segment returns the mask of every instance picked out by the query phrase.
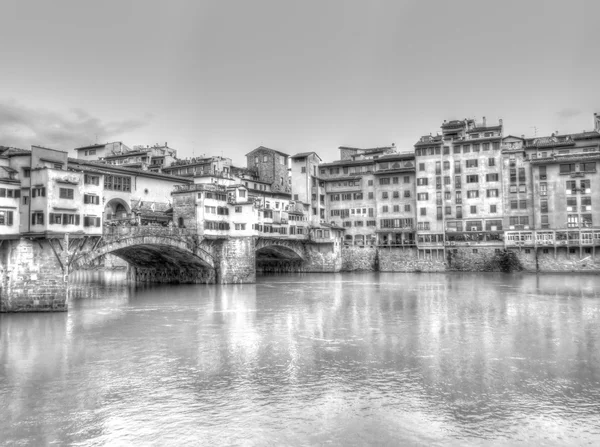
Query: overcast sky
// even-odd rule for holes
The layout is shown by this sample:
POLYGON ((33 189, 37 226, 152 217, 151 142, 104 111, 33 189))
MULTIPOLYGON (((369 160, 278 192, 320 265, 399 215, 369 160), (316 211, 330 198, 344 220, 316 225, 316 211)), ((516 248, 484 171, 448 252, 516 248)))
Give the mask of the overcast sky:
POLYGON ((236 164, 244 163, 243 155, 261 144, 288 153, 316 150, 326 162, 338 158, 338 146, 376 147, 395 143, 400 149, 411 150, 419 136, 438 131, 442 120, 487 117, 488 125, 503 117, 506 134, 544 135, 554 132, 576 132, 593 127, 593 112, 600 112, 600 2, 596 0, 490 1, 474 0, 434 1, 276 0, 210 1, 100 0, 1 0, 0 5, 0 145, 26 147, 37 144, 64 150, 95 142, 122 141, 127 145, 165 143, 177 149, 181 157, 205 154, 230 156, 236 164))

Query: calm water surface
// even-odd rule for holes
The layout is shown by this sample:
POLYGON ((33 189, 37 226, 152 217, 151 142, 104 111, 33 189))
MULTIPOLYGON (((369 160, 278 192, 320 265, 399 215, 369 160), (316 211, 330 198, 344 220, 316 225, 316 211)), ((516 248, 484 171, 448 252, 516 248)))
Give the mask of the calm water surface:
POLYGON ((467 274, 312 274, 262 277, 253 285, 202 286, 198 285, 142 287, 128 284, 121 273, 94 273, 74 291, 68 314, 0 314, 0 444, 23 445, 288 445, 600 445, 600 280, 599 276, 467 274))

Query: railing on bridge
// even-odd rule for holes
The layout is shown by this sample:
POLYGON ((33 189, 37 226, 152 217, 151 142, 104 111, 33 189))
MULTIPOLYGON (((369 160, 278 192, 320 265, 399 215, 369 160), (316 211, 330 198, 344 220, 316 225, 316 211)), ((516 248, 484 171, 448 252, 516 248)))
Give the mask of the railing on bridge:
POLYGON ((181 237, 196 236, 198 231, 194 228, 184 228, 157 226, 144 225, 140 226, 107 226, 103 228, 103 236, 108 237, 126 237, 149 236, 158 236, 181 237))

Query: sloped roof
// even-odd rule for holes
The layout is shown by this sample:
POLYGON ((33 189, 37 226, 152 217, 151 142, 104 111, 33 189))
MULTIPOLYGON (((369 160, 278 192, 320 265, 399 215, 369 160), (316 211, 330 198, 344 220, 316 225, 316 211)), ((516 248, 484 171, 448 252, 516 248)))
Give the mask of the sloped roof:
POLYGON ((95 160, 85 160, 70 158, 68 158, 68 163, 70 168, 74 168, 78 166, 83 169, 88 169, 92 168, 102 173, 109 171, 124 173, 125 174, 142 176, 180 181, 184 183, 192 183, 192 179, 171 174, 158 173, 151 171, 146 171, 141 169, 124 167, 121 166, 103 163, 95 160))
POLYGON ((372 152, 376 152, 395 148, 395 146, 389 146, 370 148, 360 148, 345 146, 340 146, 339 149, 353 150, 362 151, 367 153, 372 152))
POLYGON ((321 158, 316 152, 312 151, 313 152, 305 152, 296 154, 290 157, 291 158, 303 158, 313 154, 320 160, 322 160, 321 158))
POLYGON ((414 152, 403 152, 401 153, 387 154, 382 156, 375 160, 376 162, 385 161, 400 160, 411 159, 415 159, 415 155, 414 152))
POLYGON ((84 146, 76 148, 73 150, 77 151, 85 149, 101 148, 106 146, 106 144, 91 144, 93 145, 84 146))
POLYGON ((252 154, 257 151, 264 151, 264 150, 277 153, 286 157, 289 157, 289 154, 273 149, 268 148, 263 146, 259 146, 259 147, 253 150, 246 154, 246 156, 252 154))
POLYGON ((501 130, 503 126, 499 125, 495 125, 497 126, 476 127, 467 131, 467 133, 483 132, 488 131, 497 130, 501 130))

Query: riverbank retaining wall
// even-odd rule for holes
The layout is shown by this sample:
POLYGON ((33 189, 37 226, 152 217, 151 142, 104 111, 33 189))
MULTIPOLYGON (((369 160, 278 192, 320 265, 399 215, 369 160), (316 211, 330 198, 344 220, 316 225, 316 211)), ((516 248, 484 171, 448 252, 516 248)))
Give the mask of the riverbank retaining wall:
POLYGON ((540 247, 536 248, 508 248, 491 246, 474 248, 470 247, 419 249, 412 247, 369 247, 347 246, 342 248, 342 271, 424 272, 448 272, 452 271, 471 272, 495 271, 499 272, 522 271, 535 273, 554 272, 600 272, 600 250, 561 247, 545 249, 540 247))

